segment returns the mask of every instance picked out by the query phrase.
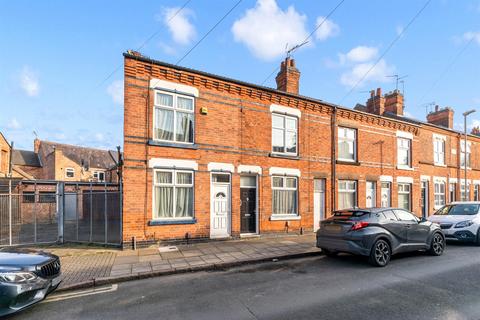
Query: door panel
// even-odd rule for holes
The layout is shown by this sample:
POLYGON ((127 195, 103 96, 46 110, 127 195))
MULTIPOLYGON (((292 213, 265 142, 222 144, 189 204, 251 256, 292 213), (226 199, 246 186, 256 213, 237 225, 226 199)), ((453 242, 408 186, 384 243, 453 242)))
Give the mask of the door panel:
POLYGON ((397 241, 398 241, 403 244, 406 244, 408 240, 407 235, 407 228, 405 224, 401 221, 398 221, 392 210, 387 210, 382 213, 385 215, 386 219, 382 223, 383 227, 396 237, 397 241))
POLYGON ((210 234, 212 238, 219 237, 229 237, 230 210, 230 184, 212 184, 211 212, 211 223, 210 234))
POLYGON ((256 219, 257 221, 256 212, 256 188, 240 188, 241 196, 241 233, 256 233, 256 219))

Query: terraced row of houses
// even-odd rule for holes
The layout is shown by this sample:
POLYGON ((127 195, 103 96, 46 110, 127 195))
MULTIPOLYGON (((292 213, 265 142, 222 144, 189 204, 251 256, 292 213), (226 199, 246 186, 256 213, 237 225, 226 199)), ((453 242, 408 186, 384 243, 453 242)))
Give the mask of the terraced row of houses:
POLYGON ((464 198, 478 201, 480 194, 480 138, 474 133, 468 135, 466 145, 462 133, 453 128, 454 109, 437 107, 422 121, 405 117, 403 96, 398 90, 384 94, 380 89, 372 91, 365 105, 359 104, 352 109, 299 94, 300 72, 292 58, 285 58, 276 77, 277 89, 256 85, 151 59, 131 50, 124 54, 125 61, 124 120, 124 158, 123 241, 128 244, 133 238, 139 244, 169 239, 245 237, 271 233, 310 232, 317 229, 321 220, 329 216, 333 210, 352 207, 392 206, 405 208, 425 217, 446 203, 464 198), (467 167, 466 184, 463 169, 467 167))

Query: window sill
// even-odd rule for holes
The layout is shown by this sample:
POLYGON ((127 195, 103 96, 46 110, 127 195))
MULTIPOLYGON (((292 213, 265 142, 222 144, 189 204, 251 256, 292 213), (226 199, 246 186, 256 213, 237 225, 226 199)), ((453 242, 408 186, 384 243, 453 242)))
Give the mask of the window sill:
POLYGON ((397 169, 401 170, 414 171, 414 168, 412 167, 401 165, 397 165, 397 169))
POLYGON ((198 149, 198 145, 196 144, 190 144, 184 143, 186 144, 181 143, 169 142, 159 141, 151 139, 149 139, 147 143, 149 145, 158 146, 169 147, 187 149, 192 149, 196 150, 198 149))
POLYGON ((360 162, 356 161, 347 160, 337 159, 336 162, 336 164, 347 165, 349 165, 360 166, 360 162))
POLYGON ((434 166, 441 167, 447 167, 447 165, 445 164, 438 163, 434 163, 434 166))
POLYGON ((285 154, 281 153, 269 153, 269 157, 276 158, 282 158, 294 160, 299 160, 300 158, 300 156, 296 155, 285 154))
POLYGON ((190 224, 194 224, 198 221, 195 218, 193 219, 189 219, 169 220, 150 220, 148 223, 149 226, 164 225, 171 225, 190 224))
POLYGON ((297 220, 301 220, 301 216, 300 215, 292 214, 287 214, 283 215, 271 215, 269 220, 272 221, 284 221, 297 220))

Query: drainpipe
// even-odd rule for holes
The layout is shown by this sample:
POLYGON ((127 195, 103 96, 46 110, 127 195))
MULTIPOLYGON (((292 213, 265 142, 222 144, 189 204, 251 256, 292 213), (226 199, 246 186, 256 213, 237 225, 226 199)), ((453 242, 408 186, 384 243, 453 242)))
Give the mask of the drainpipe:
POLYGON ((336 156, 337 150, 336 152, 337 147, 336 140, 337 115, 337 108, 338 107, 334 106, 333 113, 331 116, 331 211, 336 210, 336 156))
POLYGON ((8 175, 11 179, 12 176, 13 164, 13 158, 14 143, 12 140, 10 147, 10 153, 9 162, 8 175))

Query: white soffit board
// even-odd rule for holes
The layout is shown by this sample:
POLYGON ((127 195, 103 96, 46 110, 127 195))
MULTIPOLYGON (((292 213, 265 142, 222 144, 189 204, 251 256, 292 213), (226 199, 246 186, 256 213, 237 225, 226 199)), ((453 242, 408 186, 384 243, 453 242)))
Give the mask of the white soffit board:
POLYGON ((301 117, 301 111, 298 109, 293 108, 275 104, 271 104, 270 107, 270 112, 275 112, 279 113, 284 114, 295 116, 299 118, 301 117))
POLYGON ((413 182, 413 178, 411 177, 407 177, 399 176, 396 178, 398 183, 408 183, 412 184, 413 182))
POLYGON ((175 159, 161 158, 153 158, 149 160, 149 167, 152 168, 159 168, 157 167, 166 168, 176 168, 187 169, 198 170, 198 163, 192 160, 175 159))
POLYGON ((271 167, 269 170, 269 174, 272 175, 280 175, 295 176, 300 177, 301 175, 301 173, 299 169, 289 168, 271 167))
POLYGON ((392 176, 389 176, 384 175, 380 176, 379 180, 382 182, 393 182, 393 180, 392 176))
POLYGON ((199 95, 199 90, 195 87, 189 86, 187 85, 174 82, 167 81, 159 79, 154 78, 150 80, 150 88, 162 90, 161 89, 171 90, 172 91, 176 91, 179 93, 184 93, 192 95, 196 97, 200 96, 199 95))
POLYGON ((249 173, 262 174, 262 169, 260 166, 246 165, 239 165, 238 168, 238 173, 249 173))
POLYGON ((401 131, 397 131, 396 134, 397 137, 405 138, 409 139, 413 139, 413 134, 409 132, 401 131))
POLYGON ((229 172, 233 173, 234 171, 234 165, 229 163, 210 162, 209 164, 208 162, 208 171, 218 171, 229 172))

